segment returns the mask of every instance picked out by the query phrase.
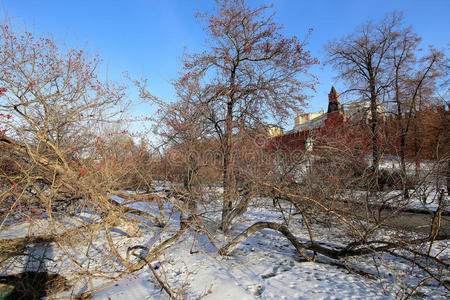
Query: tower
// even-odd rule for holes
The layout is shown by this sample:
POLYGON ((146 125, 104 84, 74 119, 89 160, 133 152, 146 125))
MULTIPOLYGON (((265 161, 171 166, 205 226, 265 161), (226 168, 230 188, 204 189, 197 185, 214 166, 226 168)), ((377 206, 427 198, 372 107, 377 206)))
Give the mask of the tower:
POLYGON ((339 101, 339 92, 338 94, 333 84, 330 91, 329 95, 328 93, 329 101, 327 114, 327 118, 325 121, 325 126, 328 127, 333 127, 340 126, 348 121, 348 118, 344 115, 342 107, 339 101))
POLYGON ((330 92, 328 95, 329 100, 328 109, 327 113, 330 113, 338 111, 342 111, 342 108, 339 101, 339 92, 338 94, 333 84, 330 91, 330 92))

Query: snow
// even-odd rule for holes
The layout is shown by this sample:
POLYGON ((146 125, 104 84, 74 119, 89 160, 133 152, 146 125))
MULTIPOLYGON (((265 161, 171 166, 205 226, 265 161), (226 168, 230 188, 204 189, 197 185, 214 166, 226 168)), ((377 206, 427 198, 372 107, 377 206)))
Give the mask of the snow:
MULTIPOLYGON (((273 207, 261 205, 265 199, 260 199, 235 225, 231 236, 225 236, 212 226, 208 235, 204 232, 194 234, 192 230, 164 252, 159 258, 151 263, 158 275, 176 291, 188 299, 204 298, 212 300, 229 299, 394 299, 402 293, 403 284, 408 284, 411 288, 420 280, 413 275, 419 271, 407 262, 389 255, 372 255, 349 259, 345 262, 333 260, 319 255, 316 263, 306 261, 297 254, 293 246, 282 236, 275 231, 263 230, 252 235, 228 256, 218 256, 218 249, 251 224, 261 220, 282 222, 281 216, 273 207), (371 274, 364 276, 357 272, 371 274)), ((94 294, 92 299, 124 299, 129 300, 152 299, 168 299, 167 295, 160 287, 148 266, 137 272, 124 275, 110 285, 94 294)), ((90 269, 106 275, 117 276, 116 269, 110 261, 103 231, 95 232, 93 247, 89 248, 84 244, 70 250, 71 254, 81 259, 84 264, 90 264, 90 269), (89 258, 83 258, 84 253, 89 253, 89 258)), ((168 227, 161 231, 152 232, 147 229, 141 237, 128 237, 119 231, 111 233, 121 253, 125 257, 127 248, 136 245, 148 245, 159 242, 172 235, 178 228, 178 215, 173 213, 170 204, 166 204, 166 215, 171 216, 168 227)), ((72 265, 57 246, 53 245, 47 255, 48 259, 45 264, 45 269, 50 272, 57 272, 69 278, 76 277, 71 270, 72 265), (49 259, 63 260, 57 265, 49 259)), ((24 223, 0 231, 0 238, 10 238, 35 234, 46 226, 45 221, 41 220, 41 227, 24 223)), ((344 237, 334 227, 328 228, 315 223, 315 234, 319 243, 327 244, 331 241, 344 241, 344 237)), ((293 216, 289 228, 301 241, 309 240, 306 229, 299 216, 293 216)), ((436 288, 432 284, 421 289, 429 298, 444 298, 450 296, 443 288, 436 288)), ((89 282, 81 280, 71 290, 61 293, 58 297, 69 297, 73 293, 80 293, 89 289, 89 282)), ((450 255, 450 249, 447 241, 436 242, 433 251, 448 259, 450 255)), ((23 258, 16 260, 14 266, 1 272, 13 273, 22 271, 26 263, 23 258)), ((159 211, 155 203, 137 203, 132 207, 150 212, 159 211)), ((66 229, 77 223, 75 219, 63 219, 66 229)), ((101 286, 111 281, 98 279, 94 282, 96 286, 101 286)), ((211 203, 208 211, 217 211, 217 204, 211 203)), ((81 217, 95 219, 95 215, 82 214, 81 217)), ((210 213, 210 218, 216 218, 218 214, 210 213)), ((42 256, 42 249, 34 249, 42 256)), ((386 231, 380 234, 390 234, 386 231)))
MULTIPOLYGON (((205 295, 204 299, 335 299, 356 299, 360 298, 383 299, 392 299, 391 295, 380 293, 378 285, 372 280, 361 278, 333 266, 308 262, 298 262, 292 257, 287 257, 282 253, 269 253, 256 242, 252 242, 226 260, 205 254, 190 254, 183 245, 179 245, 165 259, 173 264, 166 263, 165 265, 168 281, 176 285, 188 284, 186 298, 193 299, 205 295)), ((148 270, 139 273, 138 278, 133 280, 124 279, 116 283, 119 285, 102 291, 95 295, 92 299, 158 299, 165 299, 166 295, 160 295, 154 284, 150 282, 152 275, 148 270)))

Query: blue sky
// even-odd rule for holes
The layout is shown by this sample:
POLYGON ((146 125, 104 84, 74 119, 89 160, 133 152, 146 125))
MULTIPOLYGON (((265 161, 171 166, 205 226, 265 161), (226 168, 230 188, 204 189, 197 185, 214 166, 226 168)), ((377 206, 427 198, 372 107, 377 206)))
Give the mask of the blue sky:
MULTIPOLYGON (((169 80, 176 78, 180 69, 180 58, 186 46, 188 52, 198 52, 205 47, 205 36, 202 30, 202 26, 194 17, 195 12, 211 9, 214 5, 214 0, 129 0, 125 1, 107 0, 0 0, 0 12, 2 16, 8 15, 15 23, 25 27, 34 32, 46 32, 52 34, 57 41, 64 42, 70 46, 84 49, 93 54, 99 54, 104 60, 104 70, 107 70, 109 79, 125 82, 121 74, 126 70, 133 78, 148 77, 150 91, 155 95, 167 101, 174 101, 174 93, 169 80)), ((380 20, 386 13, 394 10, 403 11, 406 25, 412 25, 414 29, 423 39, 423 46, 431 44, 449 53, 450 7, 450 0, 342 0, 338 1, 326 0, 249 0, 250 6, 273 3, 276 11, 275 21, 284 25, 284 34, 288 36, 296 35, 302 37, 311 26, 314 30, 310 40, 309 49, 320 61, 324 60, 323 46, 327 41, 350 33, 359 25, 369 20, 380 20)), ((312 69, 312 73, 319 77, 320 84, 316 93, 311 93, 310 106, 304 110, 317 111, 326 107, 328 100, 327 96, 331 83, 335 83, 338 91, 344 84, 333 78, 335 74, 330 68, 322 65, 312 69)))

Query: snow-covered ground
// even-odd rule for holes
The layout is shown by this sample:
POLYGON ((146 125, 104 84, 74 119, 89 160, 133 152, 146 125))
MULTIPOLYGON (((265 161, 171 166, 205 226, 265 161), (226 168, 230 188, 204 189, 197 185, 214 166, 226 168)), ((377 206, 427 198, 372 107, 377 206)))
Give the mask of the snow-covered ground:
MULTIPOLYGON (((187 299, 196 299, 203 295, 208 299, 337 299, 365 298, 376 299, 391 299, 392 295, 381 292, 378 283, 334 266, 324 264, 307 262, 300 262, 288 244, 267 233, 261 233, 271 240, 259 243, 254 239, 235 252, 231 257, 224 259, 213 254, 189 253, 190 243, 186 241, 176 245, 164 259, 160 269, 164 268, 168 281, 176 287, 185 288, 185 295, 187 299)), ((166 295, 160 293, 153 282, 150 270, 144 270, 136 274, 118 281, 116 285, 102 291, 95 295, 92 299, 158 299, 167 299, 166 295)))
MULTIPOLYGON (((418 283, 416 276, 417 268, 388 255, 372 255, 361 258, 348 259, 346 262, 340 263, 319 255, 319 262, 315 263, 304 261, 286 239, 276 232, 268 230, 262 230, 249 238, 227 257, 222 257, 217 254, 217 248, 211 244, 205 235, 199 234, 196 241, 191 234, 168 250, 159 261, 154 263, 158 270, 175 289, 183 290, 186 299, 196 299, 200 297, 207 299, 391 299, 402 296, 402 284, 413 285, 418 283)), ((146 269, 121 280, 114 285, 96 294, 92 299, 167 299, 166 295, 158 289, 150 270, 146 269)), ((261 220, 281 221, 269 207, 254 207, 245 216, 245 220, 234 229, 239 232, 252 223, 261 220)), ((322 228, 317 238, 323 243, 339 240, 338 231, 322 228)), ((301 241, 308 238, 304 225, 294 219, 289 227, 301 241)), ((436 291, 426 286, 423 293, 432 298, 446 298, 445 289, 436 291)), ((445 241, 437 244, 436 251, 445 250, 442 256, 449 257, 450 252, 445 241)), ((215 234, 215 246, 224 245, 226 238, 222 234, 215 234)))
MULTIPOLYGON (((218 256, 218 248, 226 244, 230 239, 211 226, 208 232, 187 232, 161 256, 151 264, 160 278, 176 292, 182 294, 187 299, 286 299, 393 299, 403 296, 404 287, 409 290, 419 283, 420 270, 410 263, 386 254, 375 254, 362 257, 350 258, 345 261, 336 261, 319 255, 316 263, 305 261, 285 238, 275 231, 263 230, 252 235, 228 256, 218 256)), ((129 300, 152 299, 168 299, 167 293, 161 290, 148 266, 132 274, 124 275, 93 295, 91 299, 124 299, 129 300)), ((47 257, 42 268, 51 273, 59 273, 70 279, 77 279, 76 284, 69 290, 58 295, 58 297, 67 297, 87 290, 94 286, 102 286, 111 282, 101 278, 90 282, 73 272, 74 267, 60 248, 54 244, 48 249, 33 248, 28 251, 38 257, 47 257)), ((79 257, 85 266, 97 273, 114 277, 118 274, 113 263, 102 231, 90 233, 95 237, 92 244, 80 244, 68 250, 74 257, 79 257)), ((117 230, 112 235, 121 254, 125 257, 127 248, 138 245, 148 246, 171 236, 178 228, 178 215, 171 212, 171 205, 166 205, 166 214, 170 217, 169 226, 162 231, 153 232, 142 227, 143 235, 139 237, 129 237, 117 230)), ((272 207, 259 204, 249 209, 234 227, 232 237, 237 234, 256 221, 282 221, 280 214, 272 207)), ((25 223, 0 231, 0 238, 9 238, 43 233, 48 225, 42 220, 39 227, 34 223, 25 223)), ((336 228, 314 224, 314 232, 318 242, 328 245, 332 240, 334 243, 346 240, 336 228)), ((429 298, 444 299, 450 297, 444 287, 436 288, 436 283, 431 281, 429 285, 425 284, 417 295, 429 298)), ((299 216, 293 216, 289 229, 302 241, 308 241, 307 231, 299 216)), ((1 273, 11 273, 23 271, 26 265, 30 268, 39 267, 23 257, 17 260, 1 273)), ((440 252, 440 258, 448 261, 450 254, 448 241, 440 241, 432 248, 434 254, 440 252)), ((143 210, 157 212, 156 204, 138 203, 134 207, 143 210)), ((219 215, 213 212, 217 207, 212 204, 205 209, 212 212, 203 216, 213 220, 219 215)), ((66 219, 65 228, 69 228, 78 222, 66 219)), ((79 218, 88 218, 91 216, 83 215, 79 218)))

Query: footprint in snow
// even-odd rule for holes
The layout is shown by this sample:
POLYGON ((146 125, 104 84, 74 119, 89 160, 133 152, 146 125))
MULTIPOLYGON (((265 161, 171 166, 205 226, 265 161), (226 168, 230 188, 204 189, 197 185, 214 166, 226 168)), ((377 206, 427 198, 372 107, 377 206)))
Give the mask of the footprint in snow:
POLYGON ((292 268, 291 267, 286 265, 282 265, 281 267, 280 265, 280 271, 283 272, 290 271, 292 268))
POLYGON ((266 279, 276 276, 277 274, 273 272, 269 272, 271 273, 261 275, 262 280, 263 279, 266 279))
POLYGON ((290 271, 292 268, 292 266, 288 265, 288 262, 286 261, 284 261, 280 263, 280 265, 274 267, 273 270, 274 273, 277 273, 278 271, 283 272, 290 271))
POLYGON ((261 285, 251 285, 249 286, 248 287, 248 288, 253 295, 257 296, 261 296, 264 290, 264 287, 261 285))

